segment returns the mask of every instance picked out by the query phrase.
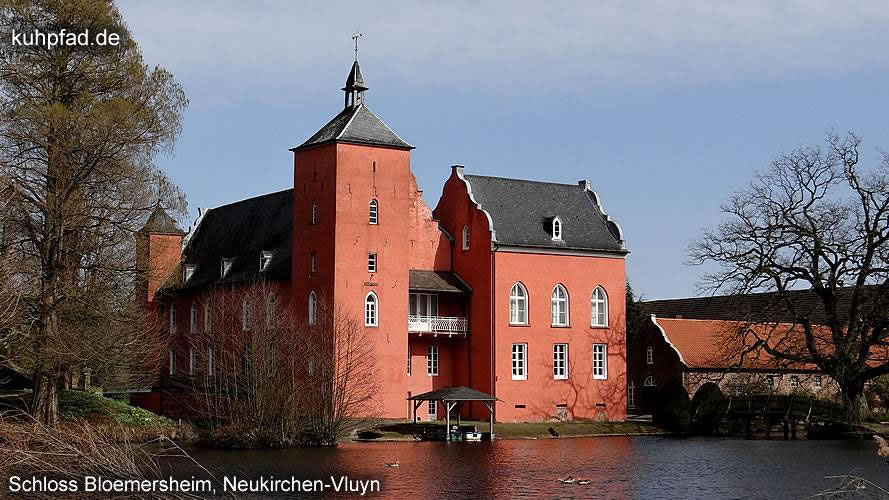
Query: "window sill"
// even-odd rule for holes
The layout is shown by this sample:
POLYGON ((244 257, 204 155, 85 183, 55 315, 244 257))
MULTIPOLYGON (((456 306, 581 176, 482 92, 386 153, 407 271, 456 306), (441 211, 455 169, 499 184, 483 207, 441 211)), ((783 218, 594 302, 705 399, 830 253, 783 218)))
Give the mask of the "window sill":
POLYGON ((607 376, 593 376, 593 379, 596 380, 607 380, 607 376))
POLYGON ((530 324, 526 323, 509 323, 508 326, 511 327, 520 327, 524 328, 525 327, 530 327, 530 324))
POLYGON ((562 377, 554 377, 554 380, 568 380, 568 376, 564 376, 562 377))
POLYGON ((439 375, 436 373, 432 374, 434 373, 427 373, 427 376, 431 377, 435 377, 439 375))
POLYGON ((523 377, 517 377, 513 376, 512 379, 512 380, 517 381, 525 381, 527 380, 527 376, 523 377))
POLYGON ((551 328, 571 328, 571 325, 569 324, 551 324, 551 328))
POLYGON ((611 328, 607 325, 590 325, 590 328, 596 330, 603 330, 611 328))

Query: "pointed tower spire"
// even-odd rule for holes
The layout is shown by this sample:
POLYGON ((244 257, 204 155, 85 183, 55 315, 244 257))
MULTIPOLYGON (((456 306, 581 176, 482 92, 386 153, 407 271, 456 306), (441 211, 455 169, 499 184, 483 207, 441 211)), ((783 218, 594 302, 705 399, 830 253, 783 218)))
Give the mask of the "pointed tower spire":
POLYGON ((364 102, 364 92, 369 89, 365 84, 358 61, 358 39, 363 36, 360 32, 356 32, 352 37, 355 43, 355 58, 346 81, 345 87, 341 89, 345 92, 344 101, 344 107, 347 108, 360 105, 364 102))

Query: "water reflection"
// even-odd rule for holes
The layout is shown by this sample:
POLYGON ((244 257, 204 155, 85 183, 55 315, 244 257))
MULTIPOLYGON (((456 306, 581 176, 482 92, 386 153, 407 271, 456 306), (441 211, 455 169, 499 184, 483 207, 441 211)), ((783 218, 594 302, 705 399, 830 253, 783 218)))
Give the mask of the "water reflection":
MULTIPOLYGON (((493 443, 346 443, 335 449, 244 451, 193 450, 200 462, 225 475, 319 478, 347 475, 351 478, 378 479, 382 481, 382 496, 390 498, 414 498, 418 496, 454 498, 526 498, 549 497, 600 498, 802 498, 816 493, 826 486, 825 476, 853 472, 867 477, 884 487, 889 487, 889 466, 877 458, 873 442, 813 441, 751 441, 728 439, 679 439, 652 437, 609 437, 603 438, 528 440, 506 440, 493 443), (592 480, 590 485, 562 484, 557 478, 568 476, 592 480), (397 460, 400 467, 385 467, 397 460)), ((189 473, 182 463, 176 464, 178 474, 189 473)))

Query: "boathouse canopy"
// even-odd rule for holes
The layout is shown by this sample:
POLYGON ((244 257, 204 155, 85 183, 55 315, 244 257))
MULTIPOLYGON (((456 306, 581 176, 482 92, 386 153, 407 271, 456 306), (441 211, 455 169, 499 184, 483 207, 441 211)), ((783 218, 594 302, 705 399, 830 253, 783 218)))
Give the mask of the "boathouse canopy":
POLYGON ((446 439, 451 440, 451 413, 456 407, 457 411, 457 423, 460 424, 460 410, 465 402, 478 401, 483 403, 489 411, 489 431, 490 439, 493 439, 494 411, 493 403, 498 400, 496 397, 464 386, 451 386, 438 389, 407 398, 408 400, 413 401, 413 421, 417 422, 417 409, 422 402, 427 401, 441 402, 444 406, 446 410, 446 439))

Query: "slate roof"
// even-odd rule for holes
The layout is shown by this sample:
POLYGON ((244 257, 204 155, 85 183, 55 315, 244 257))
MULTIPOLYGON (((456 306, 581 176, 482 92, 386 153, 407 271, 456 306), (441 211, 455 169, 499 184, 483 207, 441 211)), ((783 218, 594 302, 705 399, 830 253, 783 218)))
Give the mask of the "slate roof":
POLYGON ((533 247, 590 250, 620 253, 627 253, 619 227, 603 213, 593 192, 585 187, 585 182, 574 185, 474 175, 463 175, 464 180, 469 184, 473 198, 492 218, 497 244, 533 247), (557 215, 562 223, 562 241, 553 241, 551 230, 553 220, 557 215))
POLYGON ((209 209, 202 217, 194 235, 190 239, 183 253, 182 265, 195 264, 195 270, 188 282, 182 283, 181 278, 177 280, 179 290, 200 288, 219 283, 232 283, 248 281, 261 275, 273 280, 289 279, 291 275, 292 235, 292 188, 209 209), (260 273, 260 258, 263 251, 272 251, 272 259, 266 270, 260 273), (220 268, 223 257, 233 259, 232 267, 224 278, 220 279, 220 268))
POLYGON ((174 219, 167 214, 160 206, 157 206, 150 215, 140 232, 156 234, 168 234, 183 235, 184 233, 177 225, 174 219))
MULTIPOLYGON (((811 290, 793 290, 788 295, 796 310, 795 314, 781 297, 772 292, 743 294, 647 301, 642 304, 647 313, 654 314, 659 318, 685 318, 698 319, 778 321, 791 322, 806 316, 815 324, 825 324, 826 320, 821 299, 811 290)), ((849 287, 839 289, 837 294, 838 310, 841 316, 849 308, 853 289, 849 287)))
POLYGON ((409 289, 417 291, 429 291, 453 293, 465 293, 471 291, 467 284, 453 272, 425 270, 412 270, 409 271, 409 289))
POLYGON ((404 141, 363 104, 347 107, 302 144, 291 151, 295 151, 334 142, 380 146, 401 149, 413 149, 413 147, 404 141))
POLYGON ((408 398, 408 400, 433 401, 497 401, 496 397, 473 389, 465 386, 452 386, 438 389, 414 396, 408 398))

